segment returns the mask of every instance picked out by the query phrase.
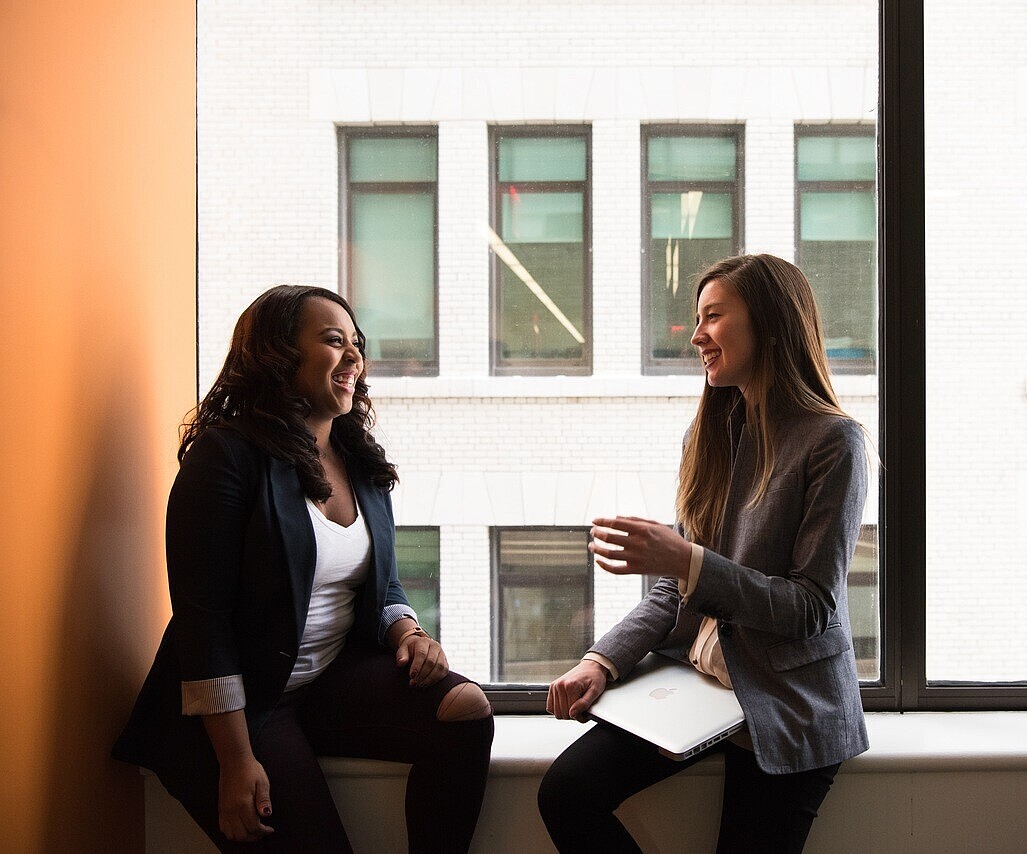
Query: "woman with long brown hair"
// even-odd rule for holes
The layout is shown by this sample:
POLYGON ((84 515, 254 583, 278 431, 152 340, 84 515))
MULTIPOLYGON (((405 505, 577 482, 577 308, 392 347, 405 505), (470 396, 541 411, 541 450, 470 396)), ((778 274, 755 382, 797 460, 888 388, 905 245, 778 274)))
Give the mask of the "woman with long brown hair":
POLYGON ((387 759, 411 764, 405 803, 409 849, 418 852, 463 852, 469 847, 484 794, 493 730, 491 708, 480 687, 451 671, 441 646, 419 626, 398 578, 390 491, 398 474, 370 432, 374 416, 366 385, 365 341, 349 304, 336 293, 317 287, 278 286, 259 296, 239 317, 225 365, 185 431, 179 452, 180 469, 170 496, 167 517, 167 564, 173 615, 127 727, 114 748, 114 757, 150 768, 222 851, 342 852, 352 850, 316 757, 326 755, 387 759))
POLYGON ((551 684, 547 707, 558 719, 582 716, 604 689, 654 649, 685 660, 734 690, 745 714, 745 731, 683 763, 668 759, 643 740, 600 722, 554 761, 539 790, 539 807, 559 851, 639 851, 636 843, 612 813, 627 797, 715 752, 724 753, 725 775, 718 852, 799 852, 841 763, 868 748, 848 613, 846 575, 857 541, 867 488, 867 462, 862 428, 841 410, 831 385, 818 312, 808 280, 794 265, 768 254, 728 258, 701 274, 696 295, 696 326, 693 339, 708 379, 683 446, 676 503, 677 532, 650 520, 620 517, 595 519, 590 548, 599 567, 616 574, 649 574, 662 576, 637 607, 587 652, 581 663, 551 684))

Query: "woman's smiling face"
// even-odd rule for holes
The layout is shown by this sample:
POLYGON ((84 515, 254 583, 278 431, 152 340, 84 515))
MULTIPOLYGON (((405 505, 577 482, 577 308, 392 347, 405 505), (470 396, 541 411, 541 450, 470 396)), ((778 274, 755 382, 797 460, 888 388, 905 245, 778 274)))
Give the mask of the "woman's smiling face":
POLYGON ((301 360, 293 382, 293 391, 306 399, 311 409, 306 421, 325 423, 352 410, 356 382, 363 371, 363 359, 359 348, 356 327, 349 313, 340 305, 328 299, 313 297, 306 300, 303 306, 296 348, 301 352, 301 360))
POLYGON ((723 279, 714 279, 705 285, 699 295, 695 331, 690 341, 697 349, 705 369, 708 384, 713 387, 736 386, 744 394, 752 373, 755 349, 755 340, 747 306, 731 285, 723 279))

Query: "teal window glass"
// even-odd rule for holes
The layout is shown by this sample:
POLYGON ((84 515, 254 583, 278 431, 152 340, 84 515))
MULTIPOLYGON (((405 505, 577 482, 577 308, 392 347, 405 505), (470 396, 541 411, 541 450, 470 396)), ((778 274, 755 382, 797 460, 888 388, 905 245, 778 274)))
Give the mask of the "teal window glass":
POLYGON ((798 139, 798 180, 847 180, 876 181, 876 142, 873 136, 803 136, 798 139))
POLYGON ((401 181, 434 182, 437 178, 437 140, 427 137, 393 138, 352 138, 349 148, 349 176, 351 181, 362 182, 394 182, 401 181))
POLYGON ((346 139, 347 181, 345 186, 347 210, 346 272, 349 294, 360 326, 367 338, 367 354, 377 374, 392 375, 437 373, 436 299, 437 143, 434 137, 420 136, 403 137, 357 136, 346 139))
POLYGON ((566 137, 505 137, 499 139, 499 181, 586 181, 586 142, 583 136, 566 137))
POLYGON ((553 529, 494 529, 494 552, 497 571, 498 646, 493 676, 494 681, 512 683, 547 683, 575 665, 593 640, 592 560, 587 548, 588 529, 553 529))
POLYGON ((874 370, 876 350, 876 255, 875 138, 862 131, 849 135, 809 135, 804 131, 797 139, 797 263, 810 280, 821 312, 827 353, 835 370, 874 370))
POLYGON ((583 135, 543 137, 497 137, 497 197, 494 204, 497 245, 493 245, 496 283, 494 302, 494 367, 505 373, 540 370, 586 372, 590 355, 587 277, 588 228, 587 141, 583 135))
POLYGON ((651 131, 645 139, 648 222, 645 293, 646 320, 643 370, 648 373, 697 372, 700 368, 690 341, 694 325, 694 287, 698 275, 708 266, 739 251, 738 216, 739 189, 738 185, 739 135, 731 130, 718 135, 691 135, 651 131))
POLYGON ((409 601, 418 616, 419 624, 434 638, 440 638, 439 600, 440 596, 440 537, 438 528, 421 528, 397 527, 396 532, 396 543, 395 550, 400 580, 409 601))
POLYGON ((648 138, 648 177, 650 181, 733 181, 736 177, 736 144, 733 137, 698 136, 694 137, 661 136, 648 138))

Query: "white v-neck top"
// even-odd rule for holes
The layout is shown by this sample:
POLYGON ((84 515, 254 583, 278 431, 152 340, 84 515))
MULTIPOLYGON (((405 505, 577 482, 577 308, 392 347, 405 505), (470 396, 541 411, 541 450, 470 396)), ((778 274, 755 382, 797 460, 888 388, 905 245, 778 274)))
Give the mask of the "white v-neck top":
POLYGON ((356 519, 350 526, 344 526, 332 521, 308 498, 306 504, 313 526, 316 548, 315 572, 307 616, 296 663, 285 688, 291 690, 313 681, 335 658, 344 645, 345 638, 355 619, 355 598, 358 590, 367 577, 371 554, 371 539, 358 505, 356 519))

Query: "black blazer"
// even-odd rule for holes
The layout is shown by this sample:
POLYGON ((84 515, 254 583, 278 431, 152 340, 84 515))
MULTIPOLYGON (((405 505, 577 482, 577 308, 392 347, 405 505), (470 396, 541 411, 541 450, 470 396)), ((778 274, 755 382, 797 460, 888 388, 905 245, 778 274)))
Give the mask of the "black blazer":
MULTIPOLYGON (((245 713, 251 736, 258 732, 282 694, 295 663, 309 605, 316 555, 314 535, 300 482, 292 465, 271 457, 235 430, 217 427, 204 432, 192 446, 183 461, 169 498, 166 533, 168 573, 173 614, 127 725, 112 752, 113 757, 162 772, 178 768, 188 755, 211 751, 200 717, 182 715, 181 682, 242 675, 246 696, 245 713)), ((393 515, 389 491, 374 485, 355 459, 346 460, 350 479, 372 541, 372 567, 356 602, 356 618, 346 643, 383 644, 382 609, 393 604, 409 604, 398 579, 393 515)))

